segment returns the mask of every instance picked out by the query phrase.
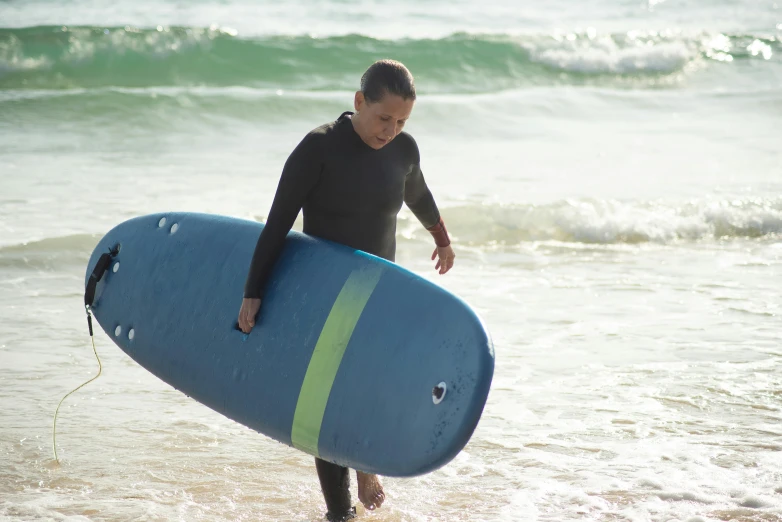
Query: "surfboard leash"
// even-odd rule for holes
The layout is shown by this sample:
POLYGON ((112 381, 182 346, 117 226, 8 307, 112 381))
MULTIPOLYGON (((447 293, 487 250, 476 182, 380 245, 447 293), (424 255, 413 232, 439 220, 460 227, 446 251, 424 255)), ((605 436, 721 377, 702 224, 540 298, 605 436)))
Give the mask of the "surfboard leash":
POLYGON ((92 378, 72 390, 63 397, 59 403, 55 411, 53 423, 53 448, 55 461, 59 464, 56 446, 56 426, 57 418, 60 407, 67 397, 98 378, 102 373, 102 364, 97 352, 95 344, 92 320, 92 307, 98 282, 100 281, 107 270, 112 260, 118 253, 118 248, 114 247, 107 253, 102 254, 91 274, 85 290, 84 301, 89 333, 94 354, 98 363, 98 373, 92 378))

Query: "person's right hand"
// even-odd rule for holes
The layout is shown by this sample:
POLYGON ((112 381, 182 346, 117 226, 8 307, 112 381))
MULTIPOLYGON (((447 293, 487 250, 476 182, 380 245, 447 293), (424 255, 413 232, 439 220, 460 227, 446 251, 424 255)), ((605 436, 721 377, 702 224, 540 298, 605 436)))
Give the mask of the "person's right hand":
POLYGON ((261 304, 261 298, 243 298, 242 304, 239 312, 238 323, 240 328, 245 334, 249 334, 254 326, 261 304))

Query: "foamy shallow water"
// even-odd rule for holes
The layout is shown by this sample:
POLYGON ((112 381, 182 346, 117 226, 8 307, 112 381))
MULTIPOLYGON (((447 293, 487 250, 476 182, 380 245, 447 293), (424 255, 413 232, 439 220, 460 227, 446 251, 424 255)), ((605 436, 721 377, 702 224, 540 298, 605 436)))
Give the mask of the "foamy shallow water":
MULTIPOLYGON (((447 287, 467 297, 490 324, 497 348, 497 373, 484 417, 470 445, 451 464, 433 474, 413 479, 385 479, 390 499, 382 511, 364 517, 373 520, 774 520, 782 513, 778 472, 782 447, 779 393, 781 383, 779 301, 772 280, 780 277, 782 251, 775 242, 760 244, 733 245, 573 247, 558 242, 464 254, 458 271, 449 276, 447 287), (720 272, 719 283, 710 274, 720 272)), ((70 398, 61 412, 57 439, 62 466, 52 463, 51 420, 54 406, 64 392, 94 374, 96 364, 87 343, 86 328, 78 297, 81 267, 71 259, 61 271, 4 268, 3 296, 3 439, 2 514, 9 519, 140 520, 317 520, 322 512, 320 494, 310 458, 224 419, 152 377, 101 336, 97 340, 105 371, 100 379, 70 398), (46 316, 43 328, 33 316, 46 316)), ((400 260, 435 280, 421 257, 427 243, 410 240, 402 249, 400 260)), ((3 251, 4 264, 13 254, 3 251)))

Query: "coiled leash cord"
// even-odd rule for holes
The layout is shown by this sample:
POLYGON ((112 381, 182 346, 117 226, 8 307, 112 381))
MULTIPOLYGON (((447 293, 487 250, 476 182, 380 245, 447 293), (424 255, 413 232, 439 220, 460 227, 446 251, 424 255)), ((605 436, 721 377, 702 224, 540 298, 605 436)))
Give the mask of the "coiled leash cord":
POLYGON ((120 250, 116 247, 101 255, 91 275, 86 287, 84 299, 87 320, 93 351, 98 362, 98 373, 92 378, 72 390, 62 398, 57 407, 54 415, 53 426, 53 448, 55 460, 59 465, 56 444, 56 426, 57 418, 60 407, 67 397, 98 378, 102 372, 102 364, 96 350, 92 321, 92 307, 98 282, 100 281, 107 270, 112 260, 120 250))

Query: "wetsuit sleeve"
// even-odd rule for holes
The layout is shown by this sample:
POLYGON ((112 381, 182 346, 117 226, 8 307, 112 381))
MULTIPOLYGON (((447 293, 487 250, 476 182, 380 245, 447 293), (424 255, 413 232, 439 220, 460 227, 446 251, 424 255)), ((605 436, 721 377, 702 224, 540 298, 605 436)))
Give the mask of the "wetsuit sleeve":
POLYGON ((420 155, 417 147, 413 141, 412 146, 412 167, 406 178, 405 184, 404 197, 405 204, 408 206, 424 227, 428 229, 437 225, 440 221, 440 214, 432 194, 426 183, 420 167, 420 155))
POLYGON ((244 298, 260 298, 277 259, 284 245, 284 241, 312 188, 317 184, 323 166, 322 140, 324 136, 317 134, 308 134, 292 152, 285 163, 267 221, 258 239, 245 284, 244 298))

